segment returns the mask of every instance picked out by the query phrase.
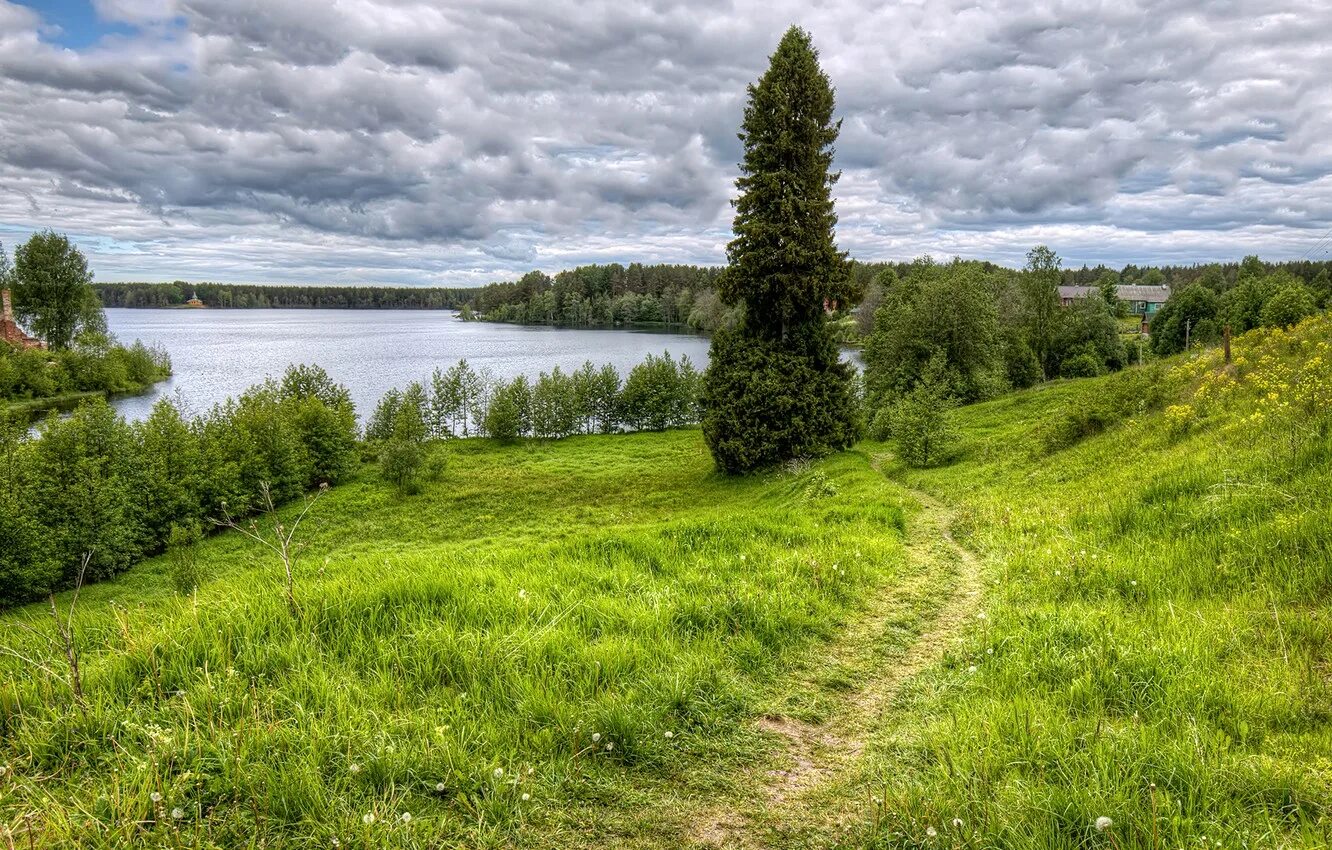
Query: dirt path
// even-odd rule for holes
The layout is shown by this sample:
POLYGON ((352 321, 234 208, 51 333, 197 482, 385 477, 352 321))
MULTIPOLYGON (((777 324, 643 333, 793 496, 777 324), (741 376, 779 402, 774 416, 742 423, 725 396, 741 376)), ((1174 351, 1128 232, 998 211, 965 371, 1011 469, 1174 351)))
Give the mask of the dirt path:
POLYGON ((903 685, 915 675, 938 662, 978 613, 981 586, 980 565, 975 556, 954 541, 949 527, 954 515, 947 507, 923 492, 909 491, 922 507, 910 522, 906 543, 909 577, 874 600, 869 611, 820 657, 818 667, 797 684, 797 689, 820 690, 816 677, 831 670, 856 686, 837 695, 837 704, 822 723, 810 723, 784 716, 767 716, 758 722, 760 730, 781 738, 780 767, 755 776, 751 798, 713 809, 697 821, 690 836, 696 846, 738 848, 820 845, 818 838, 847 825, 855 815, 855 805, 869 795, 856 793, 858 763, 870 737, 892 720, 886 716, 903 685), (832 803, 821 794, 831 788, 839 790, 832 803))

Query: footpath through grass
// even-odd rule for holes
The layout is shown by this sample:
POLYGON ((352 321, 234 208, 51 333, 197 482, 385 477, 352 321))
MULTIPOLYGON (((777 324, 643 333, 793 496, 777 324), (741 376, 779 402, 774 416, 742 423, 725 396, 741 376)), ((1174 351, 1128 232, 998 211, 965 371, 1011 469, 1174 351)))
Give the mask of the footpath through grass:
MULTIPOLYGON (((864 454, 852 452, 794 471, 733 480, 716 474, 697 430, 499 446, 477 440, 455 444, 446 476, 417 497, 401 499, 372 477, 333 489, 311 512, 296 588, 304 614, 293 620, 282 599, 279 564, 240 534, 221 534, 198 547, 207 581, 193 598, 173 594, 162 558, 82 591, 75 620, 89 706, 85 717, 62 684, 11 658, 0 658, 0 823, 18 846, 318 847, 555 846, 672 844, 687 830, 687 807, 770 746, 748 723, 792 661, 829 638, 902 569, 901 509, 864 454)), ((41 605, 0 616, 5 641, 28 656, 62 662, 14 623, 48 627, 41 605)))
POLYGON ((964 649, 916 682, 867 755, 870 790, 882 803, 853 844, 873 847, 1154 848, 1332 847, 1332 442, 1332 321, 1324 315, 1292 331, 1255 331, 1235 341, 1235 363, 1227 367, 1219 350, 1178 358, 1154 376, 1166 396, 1160 412, 1137 411, 1138 397, 1119 399, 1120 423, 1097 412, 1137 379, 1130 375, 1059 384, 961 409, 962 456, 949 467, 923 471, 889 468, 889 475, 937 495, 957 511, 953 534, 985 557, 987 598, 964 649), (1070 441, 1066 420, 1101 433, 1070 441))

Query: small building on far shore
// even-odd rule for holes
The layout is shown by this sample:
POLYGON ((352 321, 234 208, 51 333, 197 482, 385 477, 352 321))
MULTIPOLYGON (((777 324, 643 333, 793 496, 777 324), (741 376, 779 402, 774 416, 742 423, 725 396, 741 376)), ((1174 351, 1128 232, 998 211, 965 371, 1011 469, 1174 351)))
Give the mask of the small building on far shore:
POLYGON ((6 288, 0 294, 0 301, 2 301, 2 313, 0 313, 0 341, 20 349, 41 349, 46 347, 42 341, 27 335, 17 323, 12 311, 11 292, 6 288))
POLYGON ((196 293, 192 293, 191 298, 186 301, 184 306, 192 308, 202 308, 206 306, 202 300, 198 298, 196 293))

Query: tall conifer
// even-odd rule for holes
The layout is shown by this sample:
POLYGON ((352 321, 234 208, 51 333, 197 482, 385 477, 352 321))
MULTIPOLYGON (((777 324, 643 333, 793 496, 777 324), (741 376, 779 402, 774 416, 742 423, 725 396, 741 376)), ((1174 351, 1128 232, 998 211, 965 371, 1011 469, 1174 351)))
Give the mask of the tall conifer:
POLYGON ((825 306, 848 301, 854 294, 845 254, 837 249, 833 235, 836 218, 830 189, 840 175, 830 170, 840 122, 833 122, 834 95, 808 33, 794 26, 785 33, 760 81, 750 86, 740 137, 744 145, 734 223, 735 238, 728 246, 728 266, 718 285, 726 302, 744 306, 739 325, 714 336, 711 362, 703 383, 704 433, 719 468, 740 473, 795 457, 813 456, 850 445, 860 432, 849 367, 842 363, 824 316, 825 306))

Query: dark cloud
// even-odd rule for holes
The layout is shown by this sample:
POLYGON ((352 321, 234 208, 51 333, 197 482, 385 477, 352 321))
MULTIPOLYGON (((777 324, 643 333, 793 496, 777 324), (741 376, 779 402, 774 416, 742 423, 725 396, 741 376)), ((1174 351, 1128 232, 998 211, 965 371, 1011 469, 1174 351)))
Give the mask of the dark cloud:
POLYGON ((761 3, 468 0, 347 0, 331 7, 300 0, 95 0, 98 12, 116 31, 90 47, 72 51, 54 44, 37 12, 0 0, 0 237, 9 242, 36 227, 55 226, 86 241, 101 276, 485 282, 535 265, 550 269, 588 260, 722 261, 744 92, 790 21, 811 29, 839 96, 840 242, 857 256, 904 258, 927 252, 1017 259, 1040 240, 1074 260, 1200 260, 1248 253, 1298 257, 1332 221, 1332 94, 1327 33, 1332 7, 1300 0, 1160 2, 965 0, 912 5, 866 0, 761 3))

